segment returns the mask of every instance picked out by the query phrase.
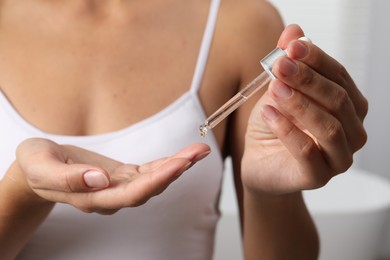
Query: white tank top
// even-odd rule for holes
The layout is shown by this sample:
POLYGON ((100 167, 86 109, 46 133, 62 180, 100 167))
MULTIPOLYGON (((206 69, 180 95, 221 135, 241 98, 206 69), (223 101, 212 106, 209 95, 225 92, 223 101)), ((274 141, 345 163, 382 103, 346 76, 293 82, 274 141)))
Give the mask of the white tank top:
POLYGON ((206 159, 198 163, 176 181, 164 192, 148 201, 145 205, 135 208, 125 208, 110 216, 84 213, 68 205, 57 203, 50 215, 35 233, 17 259, 56 259, 88 260, 93 259, 132 259, 139 260, 212 259, 215 229, 219 216, 218 205, 223 169, 223 160, 212 132, 204 140, 199 137, 198 126, 206 117, 199 99, 198 93, 214 31, 220 0, 212 0, 208 18, 191 87, 189 91, 160 112, 142 121, 121 130, 104 134, 89 136, 65 136, 49 134, 37 129, 18 114, 3 92, 0 91, 0 159, 0 177, 2 178, 7 169, 14 159, 15 149, 22 140, 32 137, 43 137, 62 143, 76 145, 105 155, 120 161, 139 164, 175 153, 181 148, 194 142, 206 142, 211 146, 212 152, 206 159))

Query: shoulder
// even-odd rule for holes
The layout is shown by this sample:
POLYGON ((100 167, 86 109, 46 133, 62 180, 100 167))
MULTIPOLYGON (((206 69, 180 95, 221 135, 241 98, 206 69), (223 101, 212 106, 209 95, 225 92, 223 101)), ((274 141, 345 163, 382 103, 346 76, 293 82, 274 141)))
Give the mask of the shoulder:
POLYGON ((280 22, 280 16, 278 11, 275 6, 271 3, 265 0, 242 0, 238 1, 234 0, 221 0, 221 11, 227 14, 241 20, 236 20, 236 25, 258 25, 271 24, 275 22, 280 22))
POLYGON ((241 36, 248 37, 261 36, 262 40, 266 36, 278 37, 283 27, 283 23, 280 15, 277 9, 268 1, 256 0, 242 0, 238 1, 234 0, 222 0, 221 5, 221 26, 226 26, 231 28, 231 32, 237 33, 241 36))
MULTIPOLYGON (((282 19, 277 9, 269 1, 255 0, 222 0, 220 12, 219 33, 225 43, 231 50, 230 54, 239 68, 235 68, 242 73, 258 73, 252 72, 247 68, 247 64, 258 64, 258 61, 266 55, 270 51, 276 47, 277 41, 284 27, 282 19)), ((246 75, 250 77, 254 75, 246 75)))

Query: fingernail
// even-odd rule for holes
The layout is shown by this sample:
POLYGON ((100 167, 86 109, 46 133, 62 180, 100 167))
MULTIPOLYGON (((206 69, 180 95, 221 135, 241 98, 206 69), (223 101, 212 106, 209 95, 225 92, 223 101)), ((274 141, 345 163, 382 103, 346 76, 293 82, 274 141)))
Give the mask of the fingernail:
POLYGON ((294 42, 294 58, 298 59, 302 59, 308 55, 308 49, 306 45, 301 41, 297 40, 295 44, 294 42))
POLYGON ((181 168, 176 174, 175 177, 179 177, 181 175, 190 168, 191 168, 192 164, 193 166, 192 162, 189 162, 181 168))
POLYGON ((289 98, 292 94, 293 93, 291 88, 280 82, 278 83, 280 84, 274 84, 272 90, 272 91, 276 96, 280 98, 285 99, 289 98))
POLYGON ((298 70, 298 67, 296 63, 290 59, 286 57, 281 59, 279 67, 280 73, 281 73, 285 76, 291 76, 296 74, 298 70))
POLYGON ((270 121, 272 121, 278 118, 279 116, 279 114, 273 107, 269 106, 264 106, 262 110, 263 113, 262 113, 265 118, 266 119, 270 121))
POLYGON ((205 152, 201 154, 200 154, 194 158, 195 163, 196 162, 203 159, 204 158, 209 155, 211 151, 207 151, 205 152))
POLYGON ((92 170, 86 172, 83 177, 85 182, 88 187, 93 188, 104 188, 108 186, 109 185, 109 181, 107 177, 101 172, 99 171, 92 170))

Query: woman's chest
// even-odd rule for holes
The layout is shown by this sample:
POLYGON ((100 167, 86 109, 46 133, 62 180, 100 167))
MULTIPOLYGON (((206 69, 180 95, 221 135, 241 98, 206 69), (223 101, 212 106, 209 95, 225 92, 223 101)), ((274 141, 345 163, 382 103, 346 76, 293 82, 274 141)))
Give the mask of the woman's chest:
MULTIPOLYGON (((107 31, 81 35, 79 30, 65 37, 56 37, 55 33, 45 32, 34 36, 31 32, 20 34, 16 31, 2 34, 0 46, 0 85, 14 106, 26 119, 39 128, 49 132, 74 135, 93 134, 115 130, 134 123, 154 114, 173 102, 189 89, 196 60, 195 44, 186 44, 174 39, 169 45, 166 41, 159 44, 147 35, 141 40, 138 31, 127 31, 131 36, 122 36, 126 32, 117 28, 117 32, 107 31)), ((180 38, 171 34, 172 39, 180 38)))
MULTIPOLYGON (((205 26, 206 16, 202 16, 202 20, 182 20, 182 24, 172 21, 167 24, 160 24, 156 21, 110 22, 97 26, 87 23, 83 23, 77 27, 72 23, 66 27, 57 21, 57 26, 30 21, 24 28, 16 23, 9 27, 2 27, 0 34, 0 84, 1 88, 17 111, 29 122, 36 127, 46 132, 64 135, 90 135, 114 131, 134 124, 152 116, 170 105, 190 89, 193 79, 205 26)), ((200 99, 207 115, 223 103, 235 91, 230 76, 220 75, 226 65, 218 61, 219 57, 211 49, 205 72, 205 77, 200 76, 199 84, 201 84, 200 99)))

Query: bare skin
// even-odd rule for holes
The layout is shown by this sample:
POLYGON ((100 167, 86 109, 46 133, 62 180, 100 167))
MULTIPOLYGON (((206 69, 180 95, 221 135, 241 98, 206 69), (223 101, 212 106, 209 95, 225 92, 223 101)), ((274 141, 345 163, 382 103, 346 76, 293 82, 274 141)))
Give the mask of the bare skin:
MULTIPOLYGON (((215 136, 223 154, 232 156, 243 229, 243 241, 246 259, 315 259, 318 253, 318 238, 313 224, 301 197, 300 190, 322 187, 334 176, 346 170, 352 164, 352 154, 365 144, 366 135, 362 124, 367 111, 367 103, 343 67, 313 44, 295 41, 304 34, 298 26, 290 26, 282 33, 283 25, 276 11, 266 2, 251 0, 236 1, 222 0, 213 44, 199 95, 206 112, 210 114, 262 71, 257 62, 277 45, 288 50, 288 58, 279 59, 274 69, 279 79, 272 82, 267 92, 260 93, 215 129, 215 136)), ((30 0, 19 3, 2 0, 0 4, 1 12, 0 35, 0 69, 1 89, 21 115, 32 124, 45 132, 66 135, 92 135, 118 130, 138 122, 154 114, 174 101, 189 89, 206 20, 210 1, 191 0, 187 1, 85 1, 77 0, 48 2, 30 0)), ((94 200, 83 204, 80 195, 60 197, 64 183, 43 182, 35 170, 30 168, 31 146, 45 144, 47 140, 30 140, 20 146, 18 161, 12 165, 6 176, 16 176, 19 197, 3 201, 0 208, 11 210, 25 226, 15 232, 18 223, 13 215, 2 216, 0 239, 10 234, 26 234, 20 239, 14 236, 6 250, 11 259, 17 253, 34 230, 50 211, 53 202, 62 201, 84 210, 105 214, 126 206, 137 206, 133 201, 118 205, 102 204, 102 200, 94 200), (36 217, 26 224, 23 214, 28 205, 34 205, 36 217)), ((207 146, 196 145, 188 148, 190 152, 169 157, 173 165, 165 180, 151 189, 139 202, 162 191, 165 186, 174 180, 173 176, 209 153, 207 146)), ((63 155, 70 154, 73 161, 94 165, 89 159, 97 155, 73 147, 50 145, 38 150, 47 155, 57 151, 54 161, 61 161, 63 155)), ((98 170, 110 180, 110 165, 119 163, 106 158, 98 170)), ((86 187, 79 174, 75 179, 73 192, 106 187, 86 187)), ((11 187, 12 177, 2 180, 0 188, 0 197, 5 196, 11 187)), ((141 189, 148 190, 150 184, 144 184, 141 189)), ((53 156, 44 159, 52 163, 53 156)))

